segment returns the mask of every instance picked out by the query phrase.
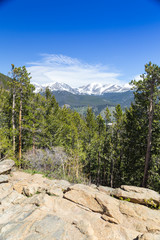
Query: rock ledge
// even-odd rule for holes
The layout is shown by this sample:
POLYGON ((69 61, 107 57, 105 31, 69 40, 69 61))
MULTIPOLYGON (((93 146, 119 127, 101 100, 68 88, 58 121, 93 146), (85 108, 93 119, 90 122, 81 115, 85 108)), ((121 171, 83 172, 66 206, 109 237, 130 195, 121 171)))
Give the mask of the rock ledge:
POLYGON ((154 210, 144 206, 151 198, 155 204, 160 204, 160 195, 154 191, 147 189, 130 186, 121 186, 121 188, 113 189, 101 186, 97 187, 93 185, 89 186, 79 184, 71 185, 68 181, 60 180, 50 180, 45 178, 39 174, 32 175, 19 171, 11 171, 15 163, 11 159, 0 162, 0 239, 3 240, 55 240, 160 240, 160 210, 154 210), (123 200, 130 199, 130 202, 123 200))

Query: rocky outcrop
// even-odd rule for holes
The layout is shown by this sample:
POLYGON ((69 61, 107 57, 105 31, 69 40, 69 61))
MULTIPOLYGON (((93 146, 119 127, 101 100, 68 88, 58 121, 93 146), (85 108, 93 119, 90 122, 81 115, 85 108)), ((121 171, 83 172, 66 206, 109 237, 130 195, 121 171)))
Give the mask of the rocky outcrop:
POLYGON ((13 160, 8 159, 6 160, 5 160, 1 162, 0 163, 0 176, 2 174, 9 173, 10 172, 12 168, 15 164, 13 160))
POLYGON ((0 175, 0 184, 3 183, 7 183, 8 181, 8 176, 6 175, 0 175))
POLYGON ((1 167, 0 184, 0 240, 77 240, 160 240, 160 210, 154 210, 145 206, 146 202, 153 201, 154 204, 159 204, 159 199, 160 195, 152 190, 129 186, 121 186, 121 188, 113 189, 106 187, 97 187, 94 185, 88 186, 81 184, 71 184, 67 181, 61 180, 53 180, 47 179, 39 174, 32 175, 21 171, 11 171, 10 175, 4 175, 12 169, 6 171, 7 160, 1 163, 1 167))
POLYGON ((122 185, 121 188, 118 188, 113 191, 112 190, 112 195, 119 198, 125 199, 129 199, 131 202, 136 203, 142 204, 147 206, 152 199, 152 203, 159 204, 160 202, 160 194, 152 190, 144 188, 141 188, 133 186, 128 186, 122 185))

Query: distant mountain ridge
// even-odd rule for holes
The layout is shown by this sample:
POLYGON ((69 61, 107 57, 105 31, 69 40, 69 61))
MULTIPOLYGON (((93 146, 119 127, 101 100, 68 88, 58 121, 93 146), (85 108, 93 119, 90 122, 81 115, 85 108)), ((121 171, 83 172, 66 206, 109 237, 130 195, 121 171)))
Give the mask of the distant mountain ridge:
POLYGON ((125 92, 130 90, 132 88, 127 84, 123 85, 125 86, 121 86, 114 84, 105 84, 105 85, 98 83, 92 83, 78 88, 74 88, 64 83, 54 82, 56 83, 49 84, 45 84, 39 85, 41 84, 33 83, 33 84, 35 87, 35 92, 43 92, 47 86, 52 92, 59 91, 65 91, 73 94, 80 95, 102 95, 106 93, 120 93, 125 92))
MULTIPOLYGON (((46 87, 50 87, 49 88, 59 104, 60 107, 63 107, 65 105, 78 112, 83 115, 85 115, 87 110, 88 105, 92 108, 96 115, 100 114, 104 115, 103 113, 108 105, 110 111, 113 111, 116 105, 120 104, 123 109, 130 106, 131 102, 134 101, 134 96, 133 91, 130 91, 130 87, 128 85, 120 86, 111 84, 107 84, 103 85, 99 83, 94 83, 84 86, 77 88, 71 88, 68 84, 55 82, 51 84, 46 84, 40 85, 36 83, 32 83, 35 87, 35 93, 41 92, 43 94, 46 87)), ((4 74, 0 73, 0 87, 8 89, 8 82, 10 82, 10 78, 4 74)))
POLYGON ((2 87, 6 89, 8 88, 8 82, 10 81, 10 77, 7 76, 1 73, 0 74, 0 87, 2 87))
POLYGON ((103 85, 99 83, 95 83, 89 84, 88 85, 77 88, 73 88, 68 85, 69 84, 54 82, 56 83, 50 84, 45 84, 41 85, 32 83, 35 87, 35 91, 36 93, 41 92, 39 93, 43 94, 47 86, 55 97, 60 107, 66 106, 74 110, 83 115, 85 115, 87 111, 87 107, 90 106, 96 115, 101 114, 102 116, 106 115, 104 113, 107 106, 112 113, 114 109, 117 104, 120 104, 123 109, 127 107, 128 108, 133 100, 134 96, 133 97, 133 92, 127 84, 123 86, 113 85, 115 84, 109 84, 103 85))

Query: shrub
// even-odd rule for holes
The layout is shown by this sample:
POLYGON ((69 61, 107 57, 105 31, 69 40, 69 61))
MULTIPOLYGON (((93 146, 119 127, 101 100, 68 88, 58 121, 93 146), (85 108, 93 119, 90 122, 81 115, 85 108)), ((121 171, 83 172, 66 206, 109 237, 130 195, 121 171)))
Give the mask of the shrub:
POLYGON ((41 172, 45 174, 45 175, 49 177, 60 178, 65 177, 65 163, 67 162, 68 158, 67 154, 65 152, 62 147, 53 147, 51 150, 47 149, 37 149, 35 153, 34 154, 32 150, 27 151, 25 154, 24 153, 22 167, 25 169, 31 169, 32 171, 41 172))

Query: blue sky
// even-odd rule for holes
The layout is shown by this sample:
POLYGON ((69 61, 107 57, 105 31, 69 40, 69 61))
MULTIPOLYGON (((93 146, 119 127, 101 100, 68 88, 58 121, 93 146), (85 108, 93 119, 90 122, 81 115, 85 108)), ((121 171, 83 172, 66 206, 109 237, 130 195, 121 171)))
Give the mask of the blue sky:
POLYGON ((67 83, 74 87, 84 85, 91 82, 110 83, 122 84, 128 82, 140 74, 144 72, 144 64, 150 61, 160 65, 160 1, 156 0, 136 0, 132 1, 126 0, 91 0, 47 0, 43 1, 39 0, 4 0, 0 2, 0 72, 6 74, 10 71, 12 62, 17 66, 26 65, 28 69, 32 74, 32 81, 40 83, 48 83, 54 81, 58 81, 67 83))

